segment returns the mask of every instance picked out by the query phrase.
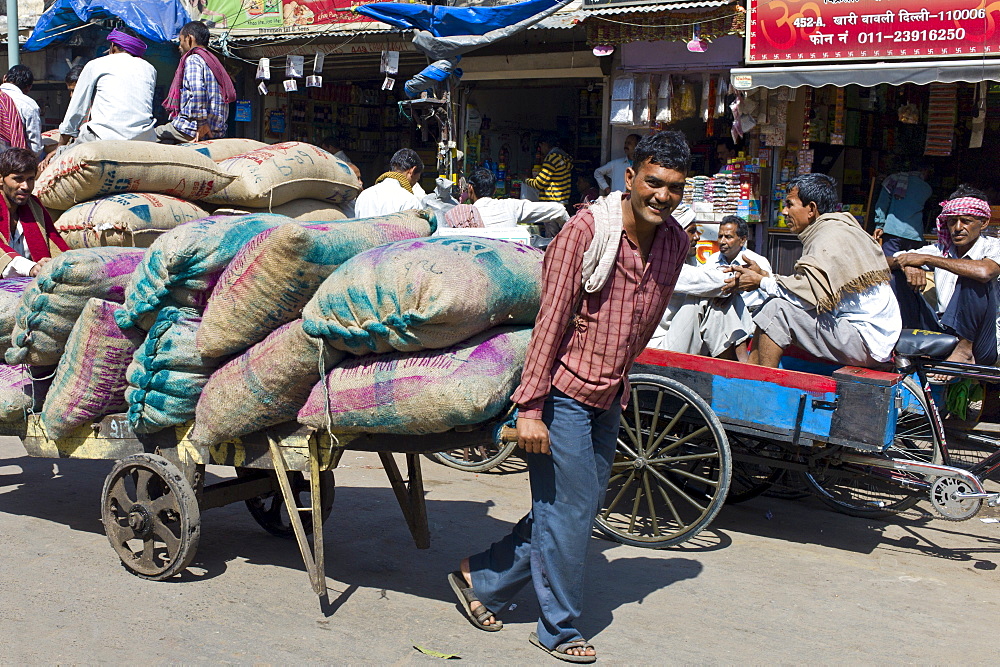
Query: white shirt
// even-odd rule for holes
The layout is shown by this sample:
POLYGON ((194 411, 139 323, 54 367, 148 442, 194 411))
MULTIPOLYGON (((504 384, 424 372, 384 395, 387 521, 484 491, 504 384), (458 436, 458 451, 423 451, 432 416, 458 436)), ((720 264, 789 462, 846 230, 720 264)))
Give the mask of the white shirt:
POLYGON ((473 205, 478 211, 485 227, 515 227, 520 223, 544 224, 548 222, 560 225, 568 220, 569 216, 564 205, 558 202, 534 202, 517 199, 496 199, 489 197, 484 197, 476 200, 473 205))
MULTIPOLYGON (((879 362, 889 361, 892 357, 894 348, 902 329, 901 318, 897 300, 889 284, 884 283, 866 289, 859 293, 846 294, 830 313, 836 320, 845 320, 857 330, 872 357, 879 362)), ((814 307, 779 285, 774 277, 766 277, 761 281, 760 291, 768 296, 779 297, 792 302, 806 310, 814 307)))
POLYGON ((620 191, 625 192, 625 172, 627 168, 631 166, 631 162, 625 156, 612 160, 594 171, 594 176, 597 182, 599 190, 603 190, 610 187, 612 191, 620 191))
POLYGON ((688 258, 682 266, 675 285, 674 290, 658 329, 658 336, 660 328, 665 332, 669 327, 670 321, 689 296, 712 298, 722 296, 728 274, 723 273, 718 265, 708 264, 700 264, 694 256, 688 258))
POLYGON ((11 249, 20 256, 12 259, 3 270, 1 278, 22 277, 28 277, 32 268, 34 268, 36 262, 31 259, 31 256, 24 238, 24 232, 22 224, 18 222, 16 227, 15 234, 10 244, 11 249))
POLYGON ((149 62, 126 53, 115 53, 98 58, 87 63, 81 73, 62 124, 59 128, 60 133, 76 137, 84 128, 100 139, 143 140, 155 141, 153 109, 153 98, 156 79, 156 70, 149 62), (89 110, 91 119, 81 125, 89 110))
POLYGON ((406 191, 399 182, 392 178, 387 178, 379 183, 362 191, 355 200, 354 212, 356 218, 368 218, 407 210, 423 208, 420 198, 406 191))
POLYGON ((40 110, 36 101, 21 91, 19 87, 11 83, 2 83, 0 89, 12 98, 23 122, 26 131, 29 148, 36 154, 41 154, 42 148, 40 110))
MULTIPOLYGON (((714 253, 706 260, 706 264, 717 264, 721 267, 725 267, 735 263, 736 264, 745 265, 752 261, 756 263, 761 269, 769 274, 772 274, 772 268, 768 260, 759 254, 744 247, 731 263, 721 252, 714 253)), ((758 289, 753 291, 740 293, 740 297, 748 308, 754 309, 762 305, 766 298, 758 289)))
MULTIPOLYGON (((937 310, 940 315, 945 311, 953 295, 958 279, 958 275, 945 269, 934 268, 934 283, 937 296, 937 310)), ((966 254, 959 259, 973 260, 990 259, 1000 266, 1000 238, 980 236, 966 254)), ((938 244, 931 244, 909 252, 931 255, 937 257, 959 258, 954 251, 947 255, 938 244)), ((907 251, 895 253, 896 257, 907 251)))

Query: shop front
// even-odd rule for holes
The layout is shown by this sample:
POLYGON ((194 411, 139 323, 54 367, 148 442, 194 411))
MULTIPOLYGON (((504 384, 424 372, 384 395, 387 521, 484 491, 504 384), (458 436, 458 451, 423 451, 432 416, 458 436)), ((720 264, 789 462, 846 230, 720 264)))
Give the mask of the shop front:
POLYGON ((838 179, 844 206, 871 230, 885 178, 896 173, 922 171, 933 191, 924 208, 925 233, 931 233, 940 202, 962 182, 986 191, 996 204, 1000 199, 997 184, 1000 169, 993 158, 1000 144, 1000 38, 994 26, 999 10, 969 9, 959 2, 941 0, 931 10, 909 0, 900 0, 889 7, 874 0, 826 5, 789 0, 784 13, 768 3, 750 0, 746 67, 731 71, 733 87, 744 95, 739 108, 749 132, 770 155, 769 181, 775 185, 765 194, 766 252, 778 272, 789 272, 802 248, 779 214, 787 182, 797 174, 820 171, 838 179))

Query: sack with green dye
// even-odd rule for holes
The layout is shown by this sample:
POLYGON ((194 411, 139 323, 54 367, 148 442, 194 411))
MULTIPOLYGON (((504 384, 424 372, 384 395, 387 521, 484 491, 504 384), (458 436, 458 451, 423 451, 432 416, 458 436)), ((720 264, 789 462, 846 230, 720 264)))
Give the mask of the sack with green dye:
POLYGON ((142 345, 137 349, 127 370, 128 387, 125 393, 128 404, 128 420, 136 433, 152 433, 164 428, 185 423, 193 418, 200 393, 219 361, 202 357, 196 349, 195 338, 201 319, 196 310, 187 308, 165 307, 159 312, 142 345))
POLYGON ((190 202, 166 195, 151 193, 123 193, 75 205, 61 215, 55 225, 60 233, 66 235, 74 231, 85 233, 70 237, 78 247, 118 246, 123 247, 147 247, 162 234, 187 222, 205 217, 209 214, 197 205, 190 202))
POLYGON ((28 277, 15 277, 17 278, 0 279, 0 355, 5 354, 11 343, 12 334, 15 324, 16 311, 24 292, 35 279, 28 277))
POLYGON ((504 327, 485 332, 459 344, 443 349, 350 358, 332 369, 312 390, 305 405, 297 415, 300 422, 316 429, 327 428, 327 419, 333 432, 416 434, 440 433, 455 427, 483 423, 497 416, 510 405, 510 396, 518 385, 531 333, 529 327, 504 327))
POLYGON ((219 356, 243 351, 283 324, 299 317, 302 309, 326 277, 338 266, 359 253, 390 242, 429 236, 434 230, 433 218, 425 212, 407 211, 373 218, 304 226, 284 225, 263 232, 239 252, 220 277, 209 300, 198 335, 199 351, 208 356, 219 356))
POLYGON ((178 144, 182 147, 192 149, 216 162, 220 162, 233 157, 267 146, 264 142, 243 138, 224 138, 208 140, 195 143, 178 144))
POLYGON ((107 415, 124 411, 129 407, 124 394, 127 386, 126 373, 136 351, 143 342, 144 334, 137 329, 121 330, 115 321, 114 313, 120 304, 99 299, 90 299, 74 326, 67 342, 65 352, 60 360, 40 416, 49 438, 63 438, 75 429, 107 415))
POLYGON ((34 193, 47 208, 66 210, 76 204, 108 195, 125 192, 152 192, 165 194, 188 200, 200 200, 222 190, 236 178, 209 158, 187 148, 143 141, 104 140, 83 143, 72 147, 52 160, 36 181, 34 193))
POLYGON ((202 199, 207 202, 219 205, 268 209, 297 199, 309 198, 337 204, 354 200, 361 189, 361 183, 349 167, 330 153, 310 144, 299 142, 285 142, 260 148, 221 162, 218 166, 236 178, 230 185, 218 192, 202 199))
POLYGON ((395 351, 412 351, 448 347, 486 330, 500 326, 533 325, 540 305, 542 252, 524 244, 477 237, 439 237, 387 244, 356 256, 343 264, 327 278, 303 310, 304 328, 308 334, 327 338, 335 348, 359 355, 395 351))
POLYGON ((258 431, 269 426, 295 420, 297 413, 306 401, 312 388, 322 377, 320 366, 326 371, 343 358, 345 354, 331 349, 325 341, 308 336, 303 332, 301 320, 296 320, 279 328, 262 341, 215 371, 204 389, 198 402, 192 440, 199 445, 211 445, 258 431))
POLYGON ((32 405, 32 385, 28 368, 23 365, 0 365, 0 421, 7 423, 19 423, 24 421, 27 413, 32 405))
MULTIPOLYGON (((328 222, 347 219, 347 215, 342 211, 340 206, 319 200, 309 199, 297 199, 284 204, 270 207, 267 212, 286 216, 300 222, 328 222)), ((258 212, 247 208, 242 209, 227 207, 214 210, 215 215, 243 215, 258 212)))
MULTIPOLYGON (((119 325, 124 328, 136 325, 141 317, 173 302, 192 307, 203 307, 219 276, 240 249, 260 233, 282 224, 296 224, 286 217, 270 214, 257 214, 244 216, 212 216, 185 224, 162 235, 150 246, 127 288, 124 306, 117 314, 119 325)), ((273 286, 277 291, 283 286, 273 286)))
POLYGON ((125 289, 133 273, 143 258, 145 251, 128 248, 90 248, 67 251, 43 266, 38 276, 25 290, 16 311, 11 343, 6 353, 7 362, 13 364, 56 365, 75 323, 89 300, 95 298, 120 303, 124 301, 125 289))

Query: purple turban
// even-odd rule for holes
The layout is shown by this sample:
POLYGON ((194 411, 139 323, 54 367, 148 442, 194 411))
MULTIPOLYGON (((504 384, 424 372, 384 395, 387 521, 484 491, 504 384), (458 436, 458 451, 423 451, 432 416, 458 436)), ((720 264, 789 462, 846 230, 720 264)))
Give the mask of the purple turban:
POLYGON ((139 57, 143 56, 148 46, 142 40, 115 29, 108 35, 107 40, 120 47, 131 55, 139 57))

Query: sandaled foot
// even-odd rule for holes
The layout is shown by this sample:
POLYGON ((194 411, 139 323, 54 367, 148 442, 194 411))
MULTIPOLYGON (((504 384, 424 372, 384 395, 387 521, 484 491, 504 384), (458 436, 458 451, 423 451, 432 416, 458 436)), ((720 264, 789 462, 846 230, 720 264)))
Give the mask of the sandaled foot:
POLYGON ((470 622, 479 629, 490 632, 499 631, 503 626, 502 622, 495 618, 494 614, 481 603, 475 594, 474 590, 461 570, 452 572, 448 576, 448 581, 456 595, 461 606, 470 622))
POLYGON ((567 662, 578 663, 595 663, 597 658, 595 649, 591 644, 582 638, 561 644, 553 649, 551 649, 543 645, 534 631, 529 636, 529 641, 534 645, 556 658, 567 662))

